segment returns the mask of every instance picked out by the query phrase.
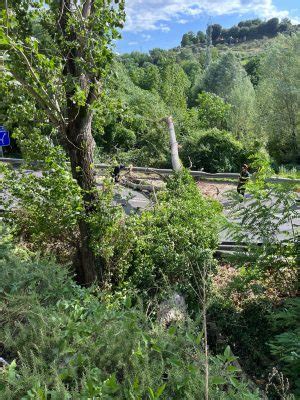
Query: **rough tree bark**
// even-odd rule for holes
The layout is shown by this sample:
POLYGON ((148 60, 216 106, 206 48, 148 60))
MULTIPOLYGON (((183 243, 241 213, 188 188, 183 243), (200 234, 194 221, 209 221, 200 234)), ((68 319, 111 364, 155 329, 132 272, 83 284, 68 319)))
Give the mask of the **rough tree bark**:
MULTIPOLYGON (((95 210, 97 199, 97 192, 95 175, 95 171, 93 165, 94 140, 92 134, 92 128, 93 112, 91 107, 96 97, 97 87, 97 82, 94 76, 90 76, 82 71, 80 67, 76 64, 75 60, 81 57, 81 47, 68 49, 66 56, 66 62, 63 73, 68 80, 68 76, 80 81, 81 89, 87 93, 85 106, 81 106, 74 103, 73 96, 76 90, 72 87, 66 93, 66 106, 67 124, 65 125, 62 140, 64 147, 70 159, 73 178, 75 178, 83 192, 84 209, 85 211, 84 215, 79 221, 79 226, 80 238, 78 252, 77 250, 78 259, 75 265, 78 280, 85 285, 90 285, 94 282, 101 279, 103 272, 100 265, 96 265, 96 258, 91 245, 91 234, 88 220, 90 216, 95 210)), ((58 26, 63 36, 68 42, 81 43, 78 39, 75 31, 68 28, 68 19, 71 13, 71 4, 70 0, 61 0, 61 14, 58 26)), ((82 18, 88 18, 92 11, 92 1, 86 0, 83 5, 82 14, 82 18)))
POLYGON ((170 143, 171 153, 172 167, 174 171, 180 171, 182 168, 182 164, 179 157, 178 148, 178 142, 177 144, 175 129, 172 117, 170 116, 165 119, 165 121, 168 126, 169 131, 170 143))
POLYGON ((7 69, 31 96, 45 113, 53 127, 59 131, 59 139, 70 159, 72 174, 82 190, 85 211, 78 223, 80 234, 78 249, 78 259, 74 265, 81 283, 88 285, 102 278, 104 264, 96 261, 91 245, 92 238, 89 221, 97 208, 97 192, 93 161, 94 142, 91 131, 93 116, 93 104, 99 96, 105 78, 109 71, 108 66, 111 62, 113 55, 111 47, 113 40, 119 37, 118 29, 123 27, 125 15, 125 0, 112 1, 80 0, 52 0, 47 2, 50 10, 45 10, 43 2, 22 1, 22 10, 36 10, 25 18, 16 1, 10 3, 12 19, 9 12, 8 2, 4 0, 6 27, 0 26, 0 42, 15 56, 6 58, 7 69), (46 44, 33 36, 25 37, 33 32, 31 18, 41 22, 41 27, 46 33, 46 44), (17 33, 17 26, 22 26, 21 32, 17 33), (49 14, 49 19, 45 18, 45 11, 49 14), (24 45, 21 45, 23 36, 24 45))
POLYGON ((95 174, 93 167, 93 162, 94 140, 91 132, 92 112, 86 108, 82 108, 78 110, 74 109, 74 111, 70 105, 69 110, 70 117, 76 112, 77 114, 74 118, 70 118, 70 122, 66 127, 65 136, 65 147, 70 159, 72 175, 76 180, 83 191, 84 208, 85 210, 84 217, 80 219, 79 224, 80 240, 77 255, 78 259, 75 265, 78 280, 82 283, 89 285, 97 280, 101 279, 102 274, 100 265, 96 266, 96 261, 94 253, 91 247, 91 236, 89 226, 87 219, 95 210, 97 199, 97 194, 95 174))

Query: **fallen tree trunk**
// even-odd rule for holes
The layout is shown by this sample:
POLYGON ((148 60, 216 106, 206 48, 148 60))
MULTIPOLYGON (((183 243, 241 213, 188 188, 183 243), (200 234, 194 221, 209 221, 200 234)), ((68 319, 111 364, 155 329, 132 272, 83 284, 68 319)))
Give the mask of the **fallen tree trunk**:
POLYGON ((128 180, 124 180, 120 183, 123 185, 132 189, 139 191, 144 191, 153 192, 157 191, 162 190, 165 188, 163 187, 154 187, 154 185, 138 183, 132 182, 128 180))
POLYGON ((170 142, 171 154, 172 166, 173 170, 177 172, 181 170, 182 170, 182 164, 179 157, 178 148, 178 142, 177 144, 175 129, 172 117, 170 116, 166 118, 163 120, 167 123, 169 131, 170 142))

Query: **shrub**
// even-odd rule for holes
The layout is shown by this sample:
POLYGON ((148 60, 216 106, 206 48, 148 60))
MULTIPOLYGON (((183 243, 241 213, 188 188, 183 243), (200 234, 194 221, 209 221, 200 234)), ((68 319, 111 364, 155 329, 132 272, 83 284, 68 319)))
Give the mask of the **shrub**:
POLYGON ((76 182, 72 177, 65 155, 59 146, 55 146, 45 137, 35 131, 19 141, 27 152, 24 153, 27 163, 17 170, 1 165, 3 176, 1 180, 1 188, 6 194, 0 201, 6 211, 4 215, 5 220, 13 229, 16 236, 22 237, 32 244, 35 249, 39 250, 56 252, 54 247, 62 247, 60 254, 65 253, 70 254, 70 249, 76 246, 78 238, 77 222, 83 211, 81 191, 76 182), (32 173, 27 172, 33 169, 39 170, 32 173), (31 138, 34 145, 28 146, 31 138), (17 209, 11 213, 11 207, 17 209))
MULTIPOLYGON (((273 376, 272 367, 279 368, 289 380, 291 390, 298 396, 299 388, 299 347, 297 339, 299 335, 299 299, 288 299, 297 295, 299 286, 297 265, 299 249, 295 235, 283 241, 282 226, 290 224, 293 218, 297 218, 297 210, 293 185, 274 184, 268 181, 272 171, 265 153, 259 153, 252 157, 251 167, 256 171, 247 185, 246 197, 241 203, 241 197, 236 193, 232 193, 230 213, 230 217, 233 222, 229 225, 231 238, 243 247, 232 258, 236 271, 231 271, 231 281, 226 284, 226 290, 222 285, 223 281, 219 276, 217 295, 209 311, 210 318, 215 319, 221 332, 233 345, 234 352, 241 357, 243 367, 250 373, 254 371, 261 378, 266 378, 269 371, 273 376)), ((279 372, 276 379, 282 376, 279 372)), ((273 382, 270 386, 275 390, 273 382)), ((278 398, 278 394, 270 399, 278 398)), ((280 398, 294 398, 281 396, 280 398)))
POLYGON ((279 364, 289 381, 292 388, 296 396, 300 396, 300 340, 299 342, 300 334, 300 298, 295 298, 293 299, 289 299, 276 311, 272 317, 277 334, 270 342, 271 353, 279 360, 279 364))
MULTIPOLYGON (((29 257, 25 260, 12 254, 15 249, 6 245, 1 247, 0 274, 0 293, 1 323, 0 334, 1 354, 9 364, 0 369, 0 398, 9 400, 18 399, 124 399, 204 399, 204 354, 201 344, 201 335, 193 322, 187 321, 186 326, 172 326, 167 330, 148 320, 141 308, 132 308, 127 300, 122 307, 113 302, 105 303, 98 288, 87 289, 76 286, 63 268, 47 261, 29 257)), ((228 351, 218 357, 210 357, 210 394, 213 399, 259 399, 258 395, 250 392, 244 382, 236 379, 237 373, 230 363, 228 351)))
MULTIPOLYGON (((208 315, 209 321, 215 321, 217 328, 217 334, 231 344, 233 353, 237 355, 245 371, 253 376, 259 376, 264 373, 271 363, 267 343, 272 337, 272 326, 269 319, 272 310, 272 306, 268 300, 262 300, 258 299, 246 301, 242 309, 238 309, 231 300, 231 294, 228 292, 228 297, 218 298, 212 301, 208 311, 208 315)), ((217 343, 216 351, 220 351, 220 347, 223 343, 217 343)), ((244 297, 248 296, 245 292, 244 297)))
POLYGON ((293 183, 275 183, 268 181, 273 172, 271 168, 266 154, 262 152, 252 156, 251 166, 255 172, 251 180, 247 183, 246 188, 247 198, 241 203, 239 195, 235 192, 231 194, 230 211, 231 221, 236 221, 228 224, 231 236, 237 243, 248 243, 248 253, 241 251, 242 263, 251 262, 257 269, 263 273, 270 271, 276 271, 279 273, 286 268, 292 270, 296 270, 297 264, 296 232, 290 228, 290 232, 282 232, 282 228, 291 225, 292 221, 298 217, 298 211, 296 205, 296 195, 294 191, 295 187, 293 183), (236 223, 242 219, 242 224, 236 223), (262 244, 257 247, 257 243, 262 244))
POLYGON ((200 119, 200 123, 203 129, 208 129, 212 128, 225 129, 227 128, 227 121, 231 107, 229 103, 228 105, 222 98, 212 93, 203 92, 198 95, 197 101, 198 107, 198 118, 200 119))
POLYGON ((218 243, 218 231, 221 207, 217 202, 205 199, 201 194, 192 178, 186 170, 169 178, 166 192, 158 194, 157 202, 152 209, 126 219, 122 234, 118 239, 109 272, 113 282, 117 282, 123 286, 125 281, 132 288, 137 289, 142 296, 151 297, 164 293, 171 287, 183 294, 194 299, 193 291, 190 286, 194 281, 194 268, 202 268, 206 265, 213 264, 213 253, 218 243))
POLYGON ((239 170, 241 163, 245 162, 245 152, 241 144, 228 132, 215 129, 204 131, 198 131, 188 137, 184 142, 181 156, 185 165, 189 165, 189 159, 191 160, 193 169, 199 169, 203 168, 205 172, 235 172, 239 170))

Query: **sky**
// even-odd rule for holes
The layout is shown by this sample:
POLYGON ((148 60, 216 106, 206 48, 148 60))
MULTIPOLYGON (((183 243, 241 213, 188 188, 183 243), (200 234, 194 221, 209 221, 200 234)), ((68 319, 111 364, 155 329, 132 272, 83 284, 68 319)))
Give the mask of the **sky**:
POLYGON ((200 30, 205 31, 208 23, 218 23, 227 29, 242 20, 255 18, 268 19, 274 17, 281 19, 287 17, 291 19, 293 23, 300 23, 300 0, 126 0, 126 8, 127 20, 122 34, 123 38, 117 43, 117 52, 122 53, 135 51, 148 52, 148 50, 159 47, 165 49, 169 49, 179 45, 183 34, 189 31, 196 32, 200 30))

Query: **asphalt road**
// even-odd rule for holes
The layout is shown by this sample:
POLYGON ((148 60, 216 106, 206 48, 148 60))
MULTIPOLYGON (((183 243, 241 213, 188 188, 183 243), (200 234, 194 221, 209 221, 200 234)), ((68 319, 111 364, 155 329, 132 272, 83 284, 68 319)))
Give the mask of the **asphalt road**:
POLYGON ((133 212, 136 212, 140 210, 144 210, 151 207, 151 203, 148 197, 141 193, 132 189, 124 187, 120 185, 116 185, 115 187, 114 204, 121 204, 126 214, 128 215, 133 212))
MULTIPOLYGON (((115 190, 115 196, 114 200, 116 204, 121 204, 127 215, 138 210, 143 210, 151 207, 151 203, 149 199, 143 194, 135 190, 126 188, 122 186, 116 185, 115 190)), ((293 236, 293 233, 300 233, 299 229, 300 225, 300 207, 298 204, 297 209, 298 213, 298 217, 293 219, 294 220, 283 224, 279 227, 277 238, 282 241, 293 236)), ((232 240, 230 234, 227 230, 223 230, 225 231, 220 232, 220 242, 231 242, 232 240)), ((230 209, 228 206, 228 202, 223 201, 224 211, 225 216, 230 220, 230 209)), ((251 202, 251 200, 247 199, 242 203, 246 208, 251 202)), ((282 217, 279 213, 278 218, 282 217)))
MULTIPOLYGON (((118 184, 116 184, 114 189, 115 193, 114 198, 114 204, 120 204, 123 208, 125 213, 128 215, 133 212, 137 212, 151 207, 151 202, 147 196, 140 192, 133 189, 127 188, 118 184)), ((280 227, 278 234, 278 239, 283 240, 287 238, 292 236, 293 232, 299 235, 299 231, 300 223, 299 212, 300 208, 298 204, 298 217, 291 222, 287 222, 280 227)), ((220 234, 220 242, 228 242, 233 241, 228 231, 222 231, 220 234)), ((230 211, 227 206, 226 202, 223 201, 225 215, 230 219, 230 211)), ((41 172, 34 172, 37 176, 41 176, 41 172)), ((250 203, 246 200, 243 204, 246 206, 250 203)), ((5 193, 0 193, 1 197, 5 196, 5 193)), ((28 171, 28 173, 32 173, 32 171, 28 171)), ((99 183, 99 188, 101 185, 99 183)))

